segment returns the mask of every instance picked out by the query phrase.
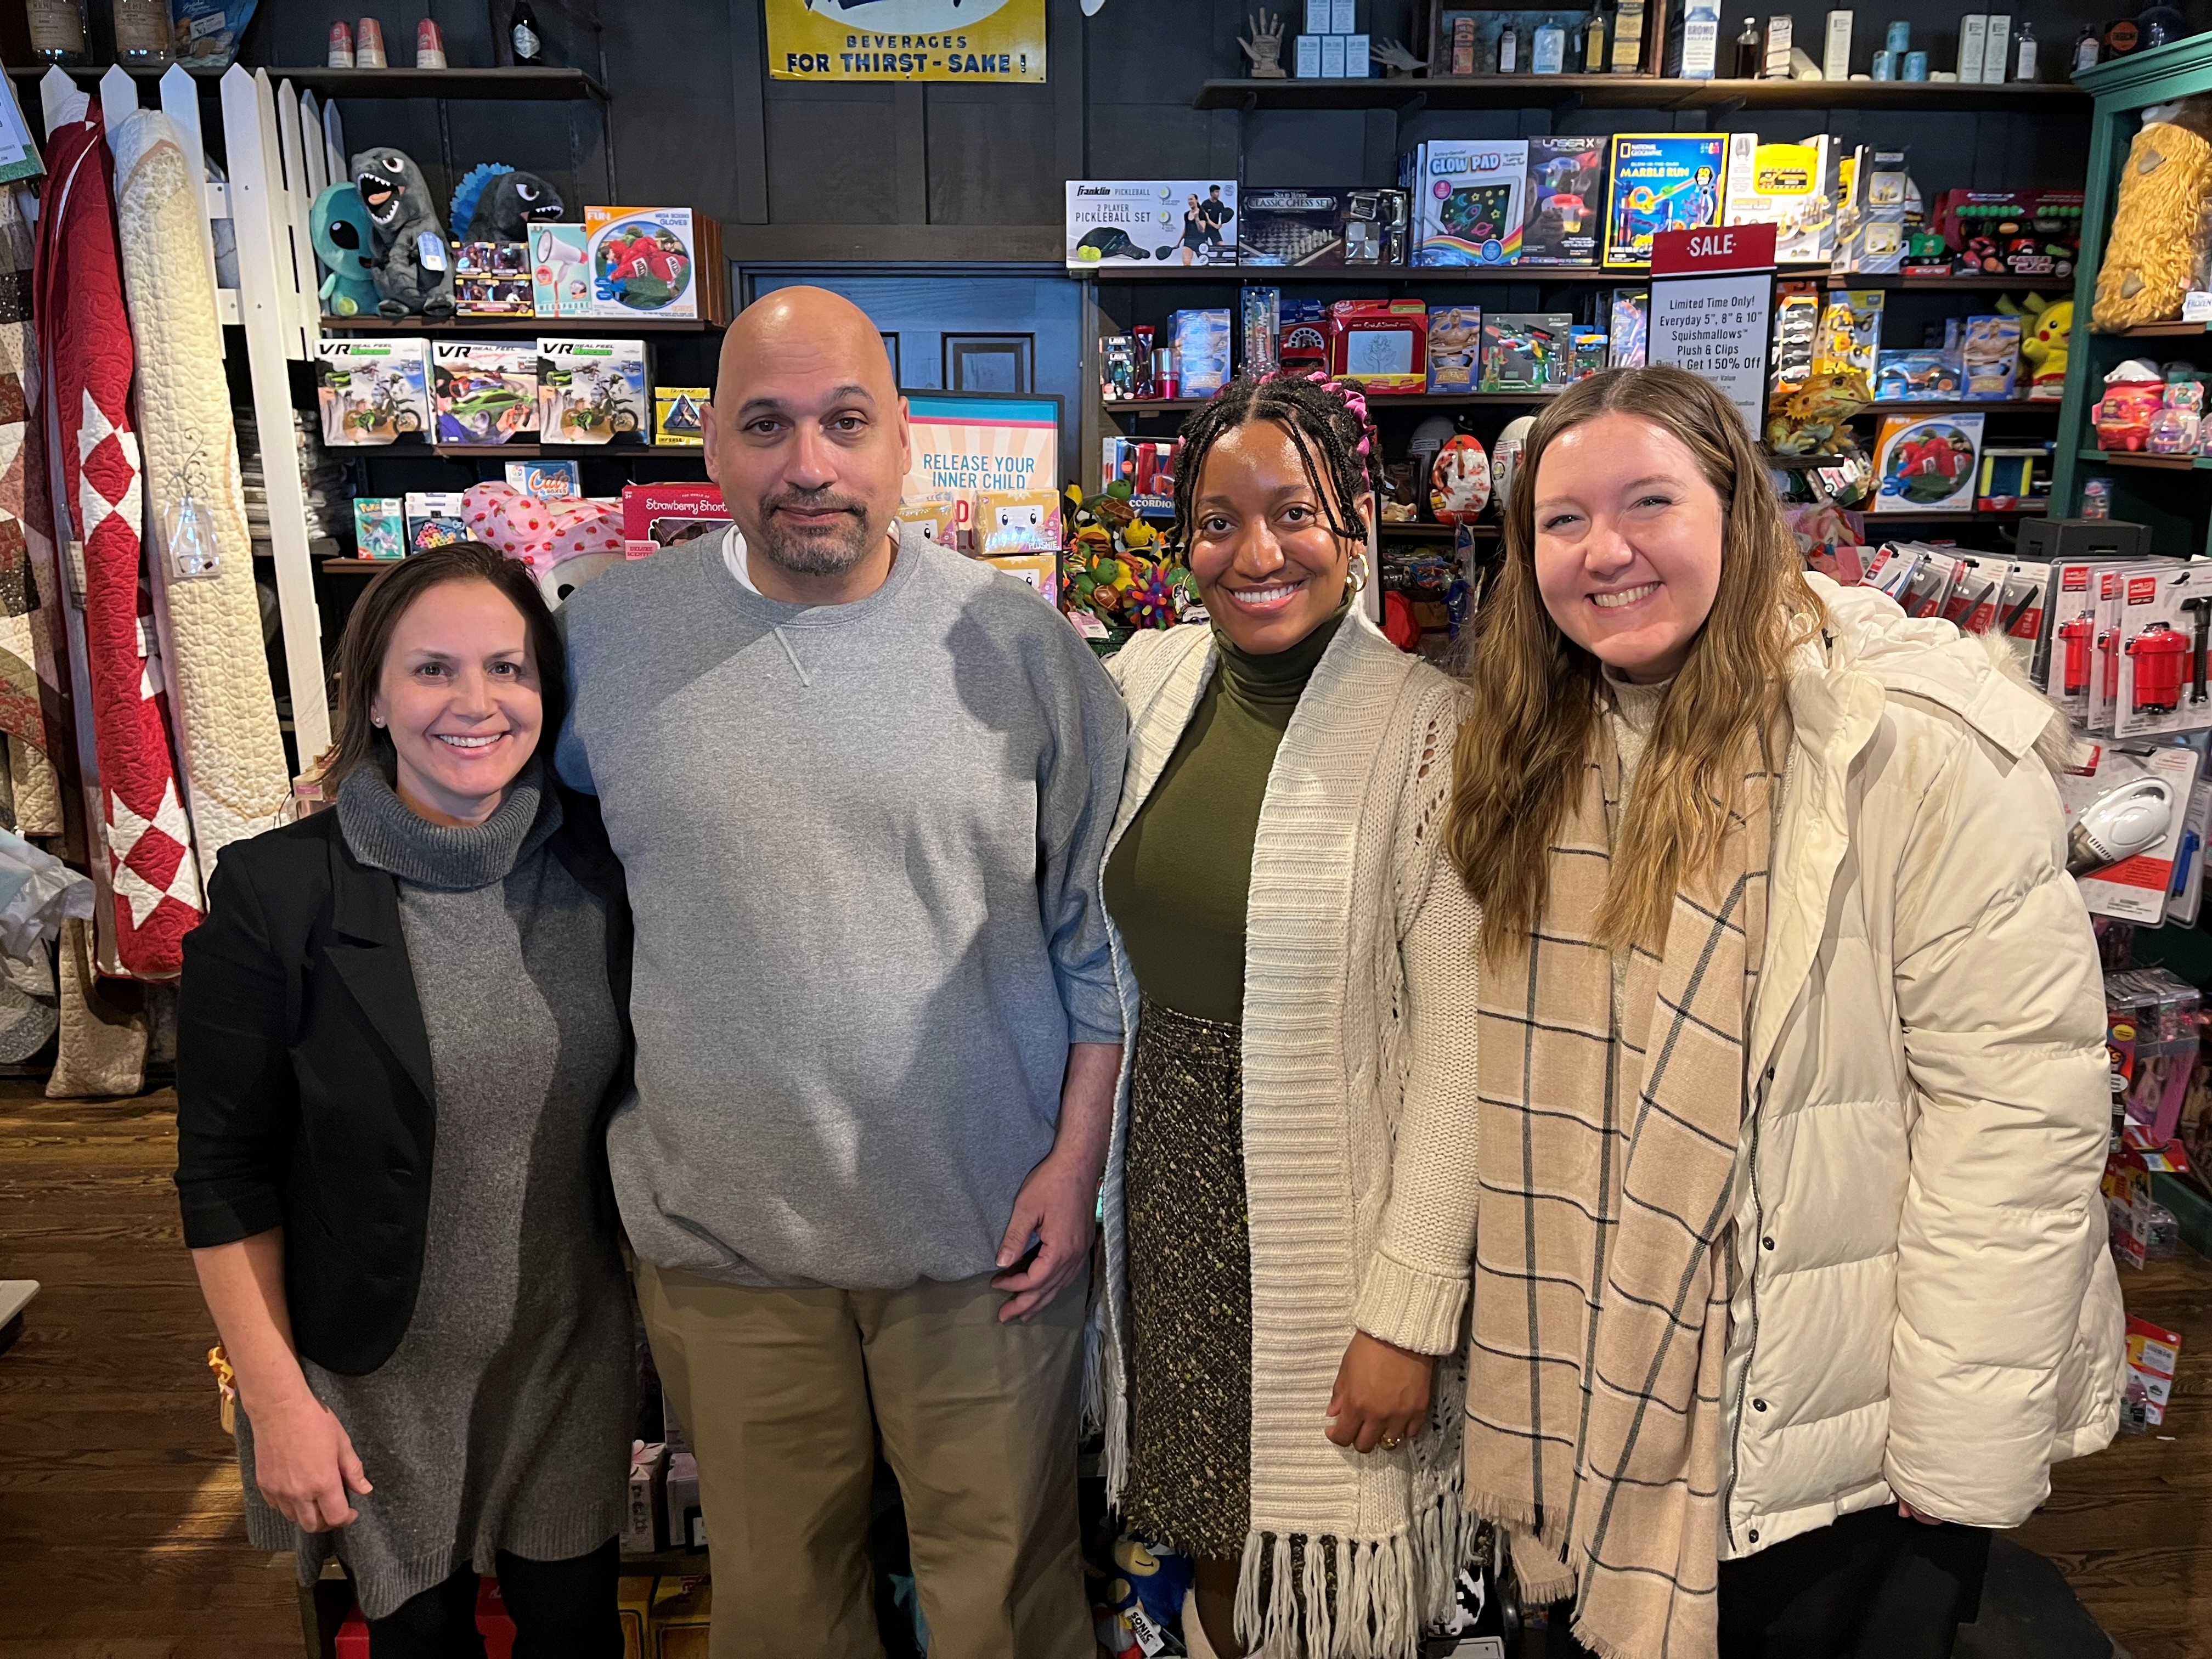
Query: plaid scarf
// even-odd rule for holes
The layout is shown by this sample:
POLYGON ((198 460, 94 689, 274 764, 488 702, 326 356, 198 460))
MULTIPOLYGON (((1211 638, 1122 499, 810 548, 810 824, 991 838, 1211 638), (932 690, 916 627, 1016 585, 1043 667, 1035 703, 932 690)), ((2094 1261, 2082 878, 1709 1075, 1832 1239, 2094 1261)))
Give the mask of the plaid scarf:
POLYGON ((1532 937, 1504 941, 1486 961, 1478 1018, 1481 1205, 1478 1225, 1467 1446, 1468 1506, 1516 1528, 1515 1558, 1525 1599, 1540 1602, 1578 1593, 1574 1636, 1607 1659, 1694 1659, 1716 1653, 1722 1370, 1729 1324, 1723 1238, 1746 1091, 1744 1048, 1763 942, 1775 778, 1754 763, 1726 828, 1717 871, 1677 892, 1661 955, 1630 953, 1619 1030, 1613 1018, 1611 952, 1592 939, 1620 809, 1620 771, 1609 722, 1602 720, 1579 799, 1550 851, 1548 898, 1532 937))

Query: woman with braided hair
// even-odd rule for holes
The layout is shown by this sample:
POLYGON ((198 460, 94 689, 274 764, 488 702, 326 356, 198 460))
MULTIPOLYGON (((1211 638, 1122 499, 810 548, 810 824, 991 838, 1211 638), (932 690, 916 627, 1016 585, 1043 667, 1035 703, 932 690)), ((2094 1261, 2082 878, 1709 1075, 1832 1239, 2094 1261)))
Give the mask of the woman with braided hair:
POLYGON ((1390 646, 1358 608, 1375 474, 1363 398, 1318 379, 1237 380, 1186 424, 1176 486, 1177 535, 1211 621, 1140 635, 1109 663, 1131 713, 1130 759, 1103 876, 1128 1040, 1103 1202, 1108 1285, 1098 1365, 1109 1492, 1136 1533, 1194 1557, 1198 1583, 1183 1624, 1194 1653, 1407 1656, 1449 1600, 1474 1534, 1461 1500, 1462 1342, 1474 1224, 1473 905, 1440 845, 1459 696, 1445 676, 1390 646))

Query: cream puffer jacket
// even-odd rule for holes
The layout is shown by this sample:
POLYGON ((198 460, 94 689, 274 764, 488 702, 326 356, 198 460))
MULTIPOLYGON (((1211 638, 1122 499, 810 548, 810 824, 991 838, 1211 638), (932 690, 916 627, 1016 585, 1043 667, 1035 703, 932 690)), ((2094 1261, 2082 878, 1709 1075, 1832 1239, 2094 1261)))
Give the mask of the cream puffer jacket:
POLYGON ((1731 1334, 1723 1381, 1723 1559, 1739 1559, 1858 1510, 1903 1499, 1931 1516, 1992 1528, 2017 1526, 2047 1494, 2049 1463, 2101 1448, 2113 1435, 2124 1370, 2122 1313, 2098 1186, 2109 1126, 2100 963, 2082 902, 2065 866, 2061 810, 2039 744, 2064 738, 2051 708, 2019 678, 2008 649, 1904 614, 1881 594, 1814 578, 1828 626, 1795 665, 1789 695, 1795 735, 1774 848, 1764 963, 1747 1063, 1753 1090, 1737 1158, 1731 1334))

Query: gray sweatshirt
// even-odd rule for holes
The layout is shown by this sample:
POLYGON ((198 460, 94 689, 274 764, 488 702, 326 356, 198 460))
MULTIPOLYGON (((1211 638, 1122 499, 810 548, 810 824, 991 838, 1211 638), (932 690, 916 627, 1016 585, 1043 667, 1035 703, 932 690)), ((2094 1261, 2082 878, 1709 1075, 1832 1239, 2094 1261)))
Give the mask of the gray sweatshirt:
POLYGON ((635 908, 636 1086, 608 1131, 614 1183, 632 1244, 653 1263, 734 1282, 891 1288, 989 1273, 1020 1182, 1052 1146, 1069 1043, 1121 1041, 1097 875, 1127 750, 1125 714, 1109 678, 1067 623, 1016 580, 908 536, 883 588, 849 605, 793 607, 747 590, 730 574, 718 535, 611 569, 580 591, 566 607, 573 696, 557 763, 572 787, 598 794, 635 908))

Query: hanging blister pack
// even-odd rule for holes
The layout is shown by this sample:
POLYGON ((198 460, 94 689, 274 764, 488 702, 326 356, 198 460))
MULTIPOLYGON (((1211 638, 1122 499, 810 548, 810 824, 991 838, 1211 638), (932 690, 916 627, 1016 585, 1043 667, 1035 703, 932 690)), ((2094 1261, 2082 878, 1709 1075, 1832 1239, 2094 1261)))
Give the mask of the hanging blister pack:
POLYGON ((212 579, 219 574, 221 559, 214 514, 201 498, 195 480, 198 470, 196 455, 181 468, 172 482, 171 503, 164 514, 161 527, 163 555, 167 561, 167 574, 173 580, 212 579))

